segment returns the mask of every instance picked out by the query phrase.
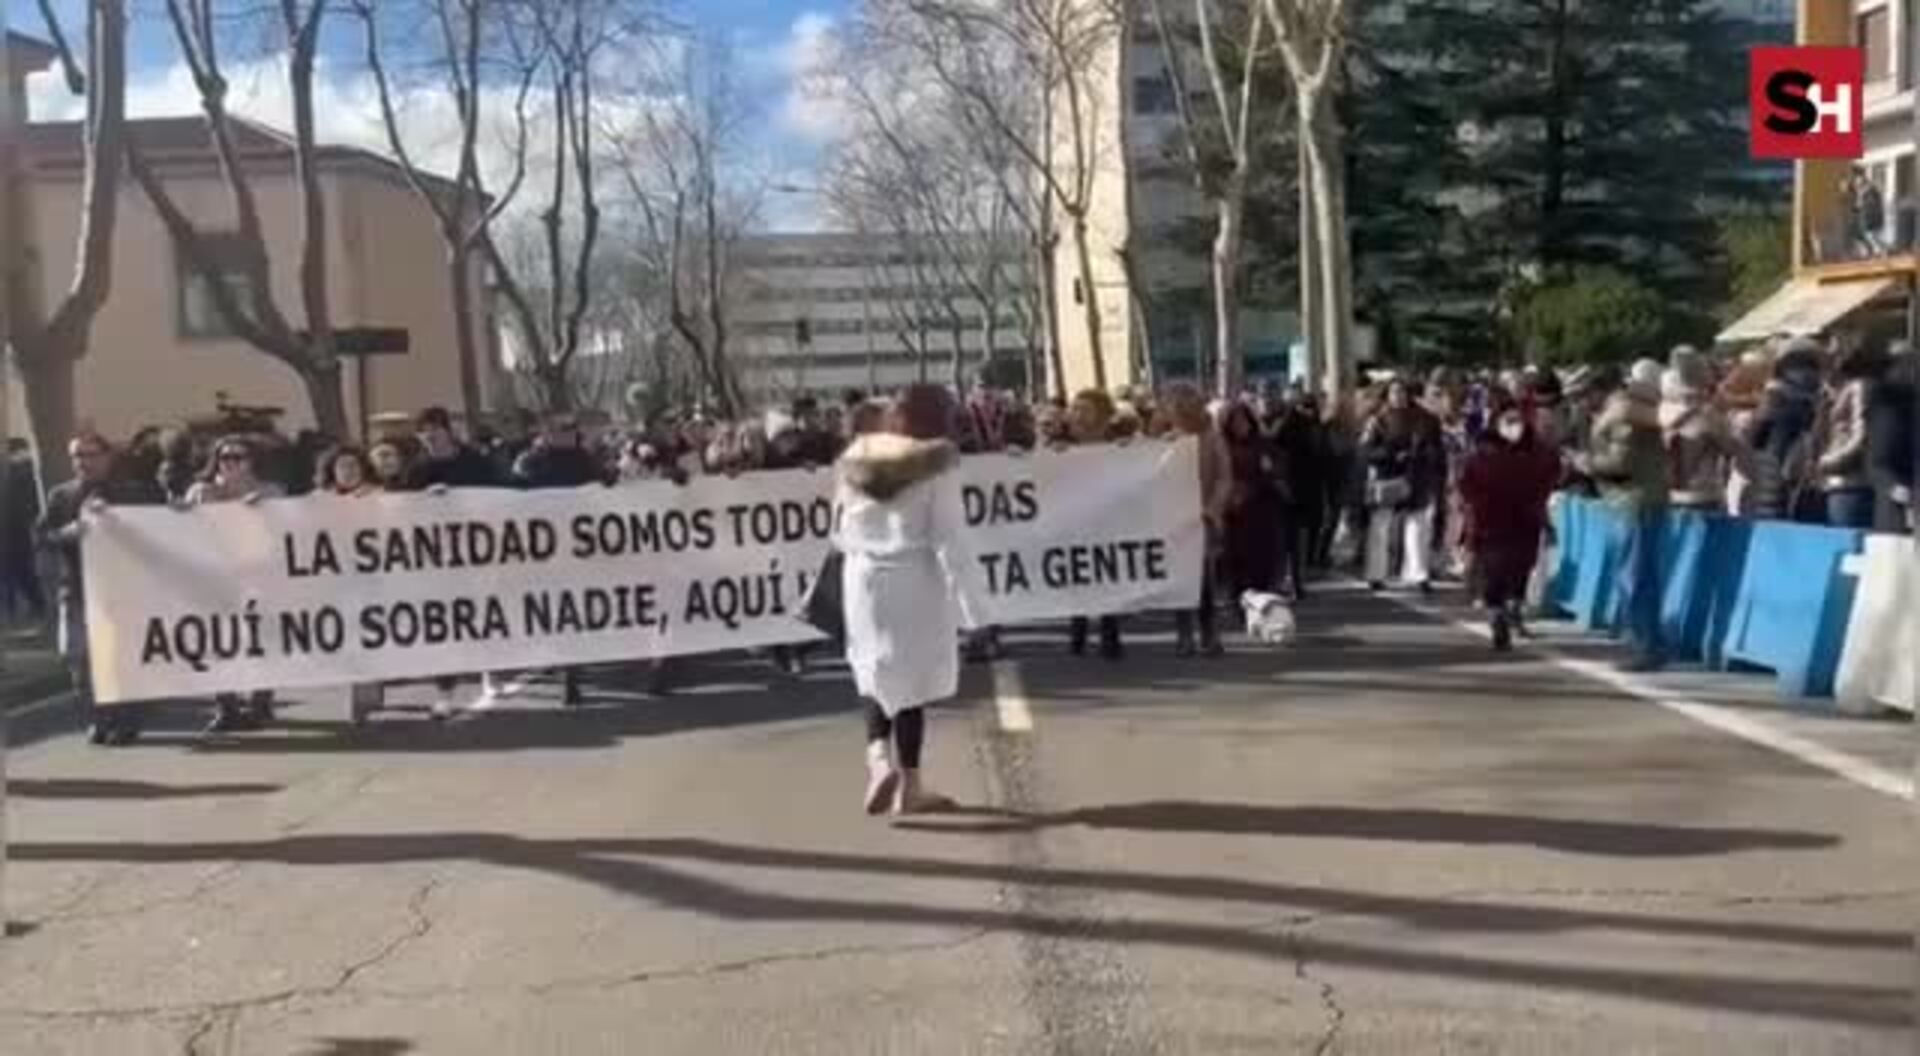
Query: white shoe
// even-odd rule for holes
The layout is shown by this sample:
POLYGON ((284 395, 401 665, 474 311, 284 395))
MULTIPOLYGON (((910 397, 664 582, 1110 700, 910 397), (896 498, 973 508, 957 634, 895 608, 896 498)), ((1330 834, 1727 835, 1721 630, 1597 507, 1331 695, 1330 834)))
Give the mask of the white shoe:
POLYGON ((883 814, 893 807, 900 774, 894 763, 888 741, 876 740, 867 744, 867 762, 868 778, 864 803, 865 812, 869 815, 883 814))

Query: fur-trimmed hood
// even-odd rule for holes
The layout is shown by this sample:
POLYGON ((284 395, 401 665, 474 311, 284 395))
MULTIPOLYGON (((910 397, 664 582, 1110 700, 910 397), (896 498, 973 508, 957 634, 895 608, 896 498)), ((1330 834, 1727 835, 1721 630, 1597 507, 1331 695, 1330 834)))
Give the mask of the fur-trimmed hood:
POLYGON ((892 433, 876 433, 858 437, 840 457, 836 465, 840 477, 849 487, 881 502, 888 501, 913 485, 937 476, 956 465, 959 455, 957 447, 947 440, 920 440, 892 433))

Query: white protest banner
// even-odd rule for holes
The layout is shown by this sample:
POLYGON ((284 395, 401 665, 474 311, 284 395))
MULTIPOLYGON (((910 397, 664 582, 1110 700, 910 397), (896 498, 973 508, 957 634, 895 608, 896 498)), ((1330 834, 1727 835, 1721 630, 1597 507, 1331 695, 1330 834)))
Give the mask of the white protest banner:
MULTIPOLYGON (((820 636, 794 615, 826 551, 834 523, 833 474, 824 469, 551 491, 473 490, 350 498, 323 496, 191 509, 117 508, 91 517, 84 538, 89 639, 97 700, 118 701, 598 663, 806 641, 820 636)), ((1195 604, 1203 558, 1195 444, 1140 443, 963 460, 957 473, 975 557, 965 585, 981 622, 1000 624, 1195 604)))

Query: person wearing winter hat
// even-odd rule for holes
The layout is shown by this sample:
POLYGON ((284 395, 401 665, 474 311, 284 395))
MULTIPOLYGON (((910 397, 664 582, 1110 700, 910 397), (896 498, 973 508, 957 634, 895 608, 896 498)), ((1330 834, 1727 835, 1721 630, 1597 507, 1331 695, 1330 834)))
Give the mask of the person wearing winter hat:
POLYGON ((1786 341, 1773 363, 1772 374, 1759 408, 1741 439, 1761 458, 1761 486, 1756 493, 1743 495, 1742 515, 1757 517, 1819 520, 1818 512, 1810 508, 1818 496, 1814 479, 1814 458, 1818 441, 1815 428, 1821 411, 1823 354, 1818 343, 1803 337, 1786 341))
POLYGON ((1730 466, 1748 477, 1755 471, 1749 449, 1734 434, 1725 414, 1714 402, 1707 362, 1701 354, 1686 345, 1674 350, 1668 370, 1663 374, 1659 417, 1669 464, 1672 507, 1707 513, 1725 512, 1727 483, 1730 466))
POLYGON ((1654 671, 1664 666, 1666 658, 1661 638, 1662 573, 1659 554, 1669 496, 1668 467, 1659 414, 1661 365, 1654 360, 1636 361, 1623 388, 1609 397, 1595 425, 1591 446, 1581 467, 1597 484, 1604 499, 1620 511, 1623 539, 1619 586, 1624 630, 1633 652, 1626 668, 1635 671, 1654 671))

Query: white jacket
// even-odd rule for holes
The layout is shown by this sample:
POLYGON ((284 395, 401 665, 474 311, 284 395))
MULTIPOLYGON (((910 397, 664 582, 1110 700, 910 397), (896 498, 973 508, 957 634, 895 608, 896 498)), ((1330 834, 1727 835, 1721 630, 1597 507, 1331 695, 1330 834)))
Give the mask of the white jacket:
POLYGON ((871 434, 856 441, 839 460, 836 500, 842 512, 835 543, 845 555, 843 593, 847 659, 860 695, 877 702, 889 715, 956 696, 959 681, 958 634, 961 623, 969 623, 958 572, 971 565, 959 482, 951 470, 958 460, 957 448, 945 441, 923 441, 892 434, 871 434))

